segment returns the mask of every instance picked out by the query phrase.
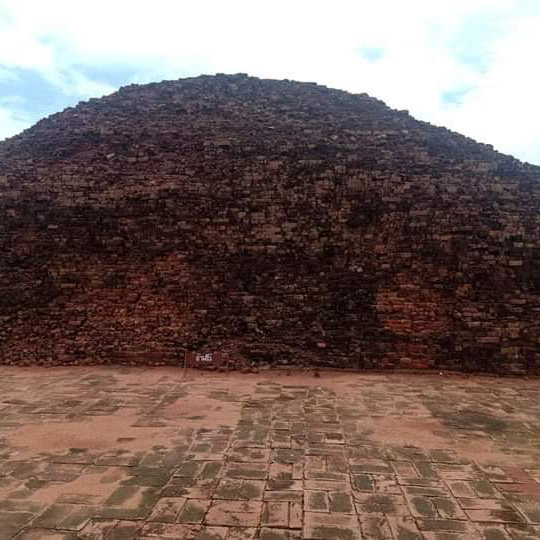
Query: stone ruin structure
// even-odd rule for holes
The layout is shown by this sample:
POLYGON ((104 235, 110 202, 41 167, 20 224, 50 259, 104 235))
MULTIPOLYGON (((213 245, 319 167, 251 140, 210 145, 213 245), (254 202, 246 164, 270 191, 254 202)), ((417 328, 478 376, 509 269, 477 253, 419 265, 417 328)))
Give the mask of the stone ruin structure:
POLYGON ((540 371, 540 170, 451 131, 422 122, 367 95, 355 95, 310 83, 258 79, 241 74, 208 76, 124 88, 102 99, 92 99, 43 120, 27 131, 0 144, 0 362, 15 365, 112 363, 181 364, 184 351, 216 351, 249 362, 308 364, 362 368, 419 368, 473 370, 515 373, 540 371))

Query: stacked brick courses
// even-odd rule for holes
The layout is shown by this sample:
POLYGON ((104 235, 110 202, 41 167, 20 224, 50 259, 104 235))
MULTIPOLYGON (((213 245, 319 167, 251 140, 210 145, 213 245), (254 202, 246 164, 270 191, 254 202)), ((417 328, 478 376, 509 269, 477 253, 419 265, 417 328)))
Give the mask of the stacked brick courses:
POLYGON ((421 122, 366 95, 355 95, 308 83, 256 79, 241 75, 207 76, 125 88, 99 100, 94 99, 40 121, 34 127, 0 145, 0 362, 11 364, 182 364, 184 351, 220 351, 244 361, 374 368, 433 368, 519 373, 540 371, 540 170, 450 131, 421 122))

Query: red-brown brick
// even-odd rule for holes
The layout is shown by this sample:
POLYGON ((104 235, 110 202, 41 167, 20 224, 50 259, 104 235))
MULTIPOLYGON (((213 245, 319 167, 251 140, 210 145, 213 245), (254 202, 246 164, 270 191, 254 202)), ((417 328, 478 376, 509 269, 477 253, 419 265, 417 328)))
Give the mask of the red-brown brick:
POLYGON ((0 143, 0 363, 83 364, 95 363, 184 364, 184 351, 221 353, 233 365, 249 362, 318 363, 334 366, 389 368, 399 367, 520 372, 540 371, 540 219, 540 170, 450 131, 421 122, 366 95, 354 95, 313 84, 219 75, 124 88, 100 100, 92 100, 45 119, 20 135, 0 143))

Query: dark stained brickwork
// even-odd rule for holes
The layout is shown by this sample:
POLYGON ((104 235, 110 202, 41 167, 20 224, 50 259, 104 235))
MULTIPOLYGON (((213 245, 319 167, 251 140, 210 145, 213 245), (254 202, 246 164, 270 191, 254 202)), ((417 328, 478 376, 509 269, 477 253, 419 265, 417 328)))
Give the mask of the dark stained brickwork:
POLYGON ((354 95, 312 84, 220 75, 123 88, 111 96, 86 102, 44 120, 22 134, 0 144, 0 363, 178 363, 186 351, 225 351, 249 361, 312 363, 350 367, 459 369, 513 372, 540 371, 540 170, 454 133, 415 120, 404 111, 395 111, 367 95, 354 95))

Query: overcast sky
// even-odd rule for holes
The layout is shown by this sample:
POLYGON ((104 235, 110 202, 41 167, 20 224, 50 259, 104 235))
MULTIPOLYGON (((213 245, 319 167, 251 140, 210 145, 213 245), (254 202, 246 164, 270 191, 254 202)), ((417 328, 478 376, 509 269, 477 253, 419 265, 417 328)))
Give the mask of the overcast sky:
POLYGON ((519 158, 540 165, 540 0, 324 0, 245 0, 151 0, 0 0, 0 140, 17 133, 41 118, 87 98, 102 96, 125 84, 173 79, 203 74, 244 72, 259 77, 312 81, 353 92, 366 92, 383 100, 393 108, 408 109, 416 118, 451 128, 519 158))

